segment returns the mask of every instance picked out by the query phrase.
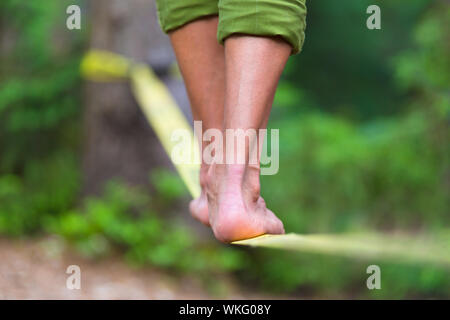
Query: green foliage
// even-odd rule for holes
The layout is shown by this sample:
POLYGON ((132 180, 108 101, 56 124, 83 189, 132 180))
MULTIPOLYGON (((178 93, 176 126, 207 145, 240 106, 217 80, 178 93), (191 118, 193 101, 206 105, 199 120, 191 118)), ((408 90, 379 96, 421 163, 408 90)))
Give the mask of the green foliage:
MULTIPOLYGON (((59 234, 75 244, 84 254, 97 256, 107 253, 113 248, 120 248, 131 263, 149 264, 177 271, 188 272, 201 272, 206 276, 237 269, 242 267, 245 261, 241 252, 232 250, 228 248, 219 248, 215 245, 201 243, 191 230, 179 222, 161 218, 153 210, 153 199, 142 190, 129 187, 117 182, 112 182, 106 187, 104 196, 100 198, 85 198, 82 208, 65 213, 48 219, 45 223, 48 232, 59 234)), ((170 208, 165 208, 166 213, 170 208)))
MULTIPOLYGON (((143 190, 129 187, 115 180, 108 184, 102 197, 85 198, 77 207, 74 202, 76 198, 79 185, 78 174, 78 165, 72 160, 59 155, 46 164, 48 170, 41 164, 35 168, 30 168, 23 179, 13 175, 3 175, 0 179, 0 234, 15 236, 34 233, 38 231, 60 235, 87 256, 94 257, 102 256, 117 250, 122 253, 128 261, 134 264, 149 264, 179 272, 200 272, 206 278, 228 271, 240 269, 246 264, 246 259, 242 252, 212 243, 202 243, 191 230, 179 221, 163 218, 155 213, 155 206, 163 212, 168 212, 170 208, 169 203, 163 204, 156 200, 169 198, 172 194, 165 194, 158 193, 151 197, 143 190)), ((172 173, 161 171, 161 175, 168 177, 180 185, 181 181, 172 173)))
POLYGON ((47 216, 61 213, 68 209, 75 204, 76 198, 80 184, 79 180, 78 164, 72 153, 68 153, 60 152, 40 162, 31 162, 26 166, 22 176, 10 174, 0 175, 0 233, 11 235, 31 234, 42 229, 42 223, 47 216))
POLYGON ((404 90, 423 90, 430 94, 435 91, 443 94, 448 88, 450 81, 450 76, 448 71, 450 70, 450 56, 449 58, 450 47, 447 31, 450 26, 450 9, 444 5, 440 5, 441 12, 437 13, 436 10, 428 12, 423 21, 416 29, 414 33, 414 40, 416 45, 420 50, 416 48, 408 50, 394 59, 395 73, 397 84, 404 90))
POLYGON ((187 189, 183 182, 176 176, 172 172, 165 170, 156 170, 151 173, 150 179, 153 185, 160 196, 161 196, 159 200, 167 204, 172 202, 188 194, 187 189))
MULTIPOLYGON (((308 1, 307 31, 303 52, 289 61, 285 77, 292 83, 308 92, 318 103, 317 108, 357 119, 369 120, 375 117, 393 114, 401 111, 402 107, 397 101, 403 96, 395 90, 395 81, 390 66, 385 62, 400 50, 405 50, 411 46, 410 34, 419 17, 433 1, 429 0, 407 0, 385 1, 360 0, 356 1, 308 1), (375 4, 381 6, 382 30, 369 30, 366 26, 366 20, 369 16, 366 12, 367 6, 375 4)), ((296 109, 304 107, 296 101, 296 109)))
POLYGON ((445 126, 446 119, 429 110, 417 110, 402 118, 356 126, 344 119, 313 113, 272 125, 279 128, 281 144, 290 146, 281 150, 280 172, 272 177, 265 177, 263 182, 271 191, 266 196, 268 202, 273 204, 279 213, 285 213, 288 224, 297 232, 338 232, 369 225, 374 227, 409 228, 433 221, 437 223, 444 220, 448 212, 447 191, 444 187, 445 162, 446 156, 441 139, 436 139, 434 133, 437 128, 445 126), (289 223, 291 215, 296 216, 300 213, 302 217, 295 218, 289 223), (296 199, 295 203, 287 199, 296 199))
POLYGON ((0 3, 0 20, 3 35, 10 44, 0 53, 0 145, 0 172, 13 172, 20 173, 29 162, 37 161, 45 157, 59 146, 73 147, 77 139, 72 134, 75 121, 80 114, 80 88, 79 63, 84 35, 80 33, 65 33, 65 9, 69 1, 51 1, 44 5, 35 1, 27 1, 7 0, 0 3))

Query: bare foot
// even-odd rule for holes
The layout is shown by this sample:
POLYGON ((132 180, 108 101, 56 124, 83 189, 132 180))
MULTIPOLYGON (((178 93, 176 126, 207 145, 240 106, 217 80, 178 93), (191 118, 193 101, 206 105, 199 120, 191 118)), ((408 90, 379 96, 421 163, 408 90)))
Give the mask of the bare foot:
POLYGON ((280 234, 284 233, 284 228, 282 222, 276 217, 274 213, 267 208, 264 199, 260 196, 259 169, 242 165, 212 165, 208 171, 206 192, 208 200, 209 210, 209 221, 213 231, 217 239, 223 242, 228 242, 255 237, 264 234, 280 234))
POLYGON ((202 189, 201 196, 191 201, 189 205, 190 212, 193 217, 198 220, 202 223, 207 226, 210 226, 209 219, 208 209, 208 205, 206 193, 204 189, 202 189))
POLYGON ((202 164, 200 171, 200 176, 201 196, 191 201, 189 205, 189 208, 191 215, 205 225, 210 227, 208 209, 208 205, 206 193, 206 182, 209 166, 202 164))

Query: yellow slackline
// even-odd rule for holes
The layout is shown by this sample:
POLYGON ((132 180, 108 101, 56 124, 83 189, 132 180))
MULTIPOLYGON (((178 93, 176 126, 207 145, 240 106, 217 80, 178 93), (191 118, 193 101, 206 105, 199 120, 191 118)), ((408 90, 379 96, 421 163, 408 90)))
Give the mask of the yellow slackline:
POLYGON ((367 259, 375 259, 379 258, 391 260, 410 262, 422 262, 446 265, 450 268, 450 240, 447 234, 446 238, 442 235, 429 238, 423 237, 413 238, 409 236, 401 235, 367 234, 351 234, 333 235, 323 234, 300 235, 291 233, 283 235, 265 235, 251 239, 235 241, 234 244, 271 248, 294 250, 306 252, 345 256, 354 258, 367 259))
MULTIPOLYGON (((118 80, 129 80, 135 97, 169 157, 179 142, 173 136, 174 132, 182 130, 190 136, 192 162, 186 163, 174 163, 175 167, 193 198, 199 197, 201 191, 198 180, 200 163, 198 145, 191 127, 162 81, 159 80, 150 67, 144 64, 136 64, 123 56, 109 52, 94 50, 88 53, 83 60, 81 66, 82 75, 88 80, 102 82, 108 82, 118 80)), ((232 242, 237 245, 272 248, 345 256, 364 259, 374 258, 431 263, 450 266, 450 238, 448 234, 444 236, 431 239, 402 236, 392 236, 376 234, 309 235, 300 235, 291 233, 283 235, 265 235, 250 239, 232 242)))

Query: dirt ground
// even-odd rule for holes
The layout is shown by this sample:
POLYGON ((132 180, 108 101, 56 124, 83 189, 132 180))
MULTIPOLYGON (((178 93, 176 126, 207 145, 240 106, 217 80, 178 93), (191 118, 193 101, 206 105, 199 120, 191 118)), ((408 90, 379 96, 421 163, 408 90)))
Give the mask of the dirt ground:
POLYGON ((261 293, 250 292, 238 286, 233 279, 223 279, 220 291, 213 293, 197 279, 190 277, 180 278, 160 270, 148 268, 132 268, 119 258, 107 258, 95 261, 84 258, 70 250, 57 239, 48 238, 39 240, 19 240, 0 239, 0 299, 261 299, 274 298, 261 293), (81 290, 71 290, 66 287, 66 282, 70 274, 66 274, 67 267, 71 265, 79 265, 81 272, 81 290))

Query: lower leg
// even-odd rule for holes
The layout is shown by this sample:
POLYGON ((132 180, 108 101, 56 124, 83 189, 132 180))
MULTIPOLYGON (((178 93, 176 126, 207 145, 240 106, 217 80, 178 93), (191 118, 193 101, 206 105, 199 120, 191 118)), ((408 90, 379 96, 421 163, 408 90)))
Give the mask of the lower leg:
MULTIPOLYGON (((224 75, 225 69, 224 48, 218 43, 216 38, 218 22, 218 16, 213 16, 194 21, 170 33, 170 37, 186 86, 191 105, 194 120, 198 121, 202 121, 202 129, 205 130, 213 128, 222 129, 223 124, 225 76, 224 75)), ((190 207, 191 214, 203 223, 209 226, 208 209, 205 191, 205 182, 206 176, 209 166, 204 162, 202 156, 202 163, 200 173, 200 182, 202 189, 201 196, 191 202, 190 207)), ((201 137, 199 137, 203 148, 208 144, 202 141, 201 137)))
MULTIPOLYGON (((248 36, 239 36, 235 35, 228 38, 225 42, 225 70, 226 80, 224 129, 253 129, 258 130, 266 127, 277 84, 283 69, 292 49, 290 45, 280 39, 248 36)), ((264 200, 260 197, 259 168, 259 162, 253 165, 249 163, 250 157, 249 144, 245 145, 245 164, 219 164, 211 166, 208 176, 208 195, 210 222, 215 234, 218 239, 226 242, 241 239, 253 237, 266 233, 285 233, 281 222, 271 211, 267 209, 264 200)), ((236 150, 226 150, 227 153, 236 150)))

